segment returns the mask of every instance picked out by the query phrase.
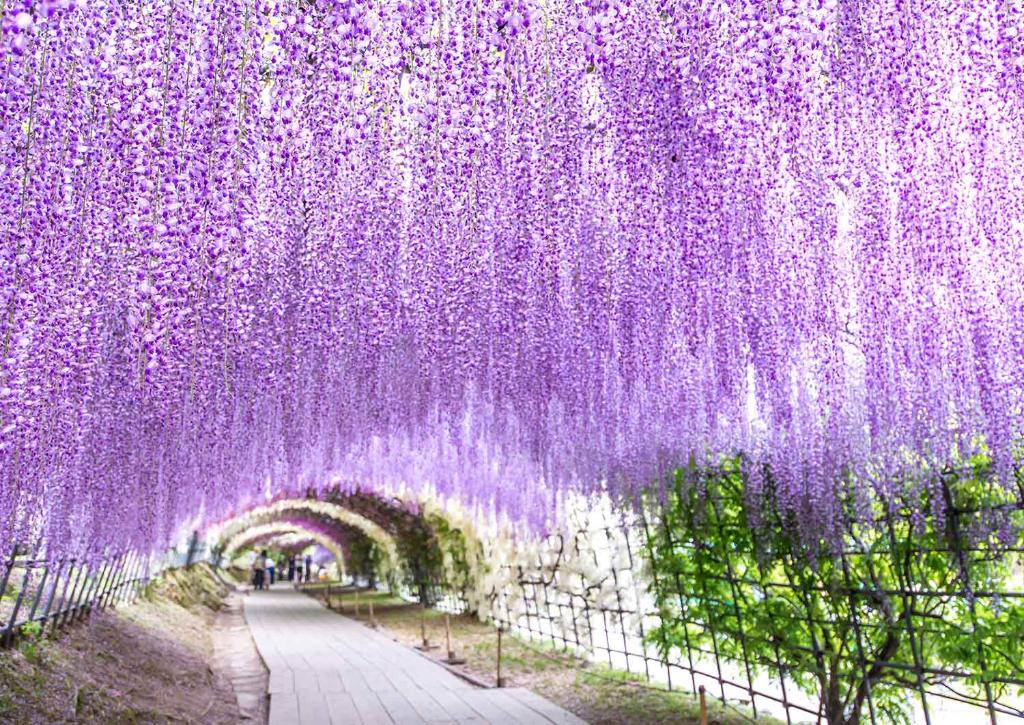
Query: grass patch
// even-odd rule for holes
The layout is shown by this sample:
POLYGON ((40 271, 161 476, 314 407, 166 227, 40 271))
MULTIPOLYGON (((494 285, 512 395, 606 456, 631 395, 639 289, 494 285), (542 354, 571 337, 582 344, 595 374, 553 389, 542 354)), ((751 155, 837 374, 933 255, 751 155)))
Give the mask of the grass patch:
POLYGON ((149 601, 157 601, 162 600, 171 602, 187 609, 206 608, 216 612, 231 589, 213 571, 205 562, 196 564, 188 568, 168 571, 150 583, 143 592, 143 598, 149 601))
MULTIPOLYGON (((594 722, 637 722, 698 723, 700 714, 699 699, 690 694, 678 691, 668 691, 665 687, 648 683, 638 675, 611 669, 603 664, 577 672, 576 687, 592 699, 594 710, 603 716, 594 722)), ((781 721, 763 715, 755 721, 751 710, 738 706, 725 706, 708 694, 706 699, 709 723, 721 725, 742 725, 754 722, 781 725, 781 721)))

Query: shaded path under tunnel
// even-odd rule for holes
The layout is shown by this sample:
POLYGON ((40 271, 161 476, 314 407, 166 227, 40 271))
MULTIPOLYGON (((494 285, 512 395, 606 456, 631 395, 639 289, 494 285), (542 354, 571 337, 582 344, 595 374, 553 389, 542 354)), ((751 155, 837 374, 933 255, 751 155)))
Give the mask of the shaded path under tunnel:
POLYGON ((261 656, 269 669, 270 725, 317 725, 447 723, 541 724, 546 723, 579 724, 583 721, 536 694, 522 689, 478 689, 385 635, 327 609, 285 583, 263 592, 254 592, 245 598, 245 614, 261 656))

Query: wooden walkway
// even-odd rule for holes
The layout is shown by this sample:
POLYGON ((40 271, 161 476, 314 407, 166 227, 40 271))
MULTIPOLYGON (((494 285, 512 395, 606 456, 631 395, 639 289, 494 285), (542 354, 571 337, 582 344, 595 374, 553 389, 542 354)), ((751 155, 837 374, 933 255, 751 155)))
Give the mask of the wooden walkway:
POLYGON ((260 653, 269 670, 270 725, 331 725, 445 723, 543 724, 584 725, 583 721, 534 693, 519 688, 480 690, 393 639, 325 608, 317 602, 286 585, 278 585, 269 591, 254 592, 245 598, 245 615, 260 653))

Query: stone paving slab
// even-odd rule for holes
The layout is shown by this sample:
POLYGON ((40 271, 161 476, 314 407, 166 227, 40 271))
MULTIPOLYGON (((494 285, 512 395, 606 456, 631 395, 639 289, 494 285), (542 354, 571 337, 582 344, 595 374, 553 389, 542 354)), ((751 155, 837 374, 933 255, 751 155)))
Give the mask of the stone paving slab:
POLYGON ((529 725, 551 723, 562 725, 586 725, 581 719, 534 693, 520 688, 479 689, 385 635, 329 610, 286 584, 273 586, 269 591, 254 592, 245 598, 245 616, 259 651, 270 672, 268 685, 270 725, 408 725, 420 724, 529 725))

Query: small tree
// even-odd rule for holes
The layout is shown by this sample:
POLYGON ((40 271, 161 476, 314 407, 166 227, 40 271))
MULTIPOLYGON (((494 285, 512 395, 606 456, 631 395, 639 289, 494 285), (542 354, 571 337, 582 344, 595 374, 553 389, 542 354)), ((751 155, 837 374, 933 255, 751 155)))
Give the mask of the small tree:
POLYGON ((354 538, 349 548, 348 559, 348 566, 351 572, 355 576, 365 577, 370 588, 374 588, 386 557, 384 553, 373 539, 363 534, 354 538))
POLYGON ((848 525, 840 551, 820 550, 812 557, 779 515, 769 490, 766 503, 769 514, 762 526, 752 528, 746 512, 743 477, 734 463, 703 476, 701 486, 685 485, 681 474, 649 537, 654 595, 661 612, 661 624, 649 635, 665 656, 674 651, 705 653, 742 664, 751 680, 757 672, 781 673, 806 693, 819 696, 821 711, 829 725, 853 725, 869 714, 872 721, 906 722, 909 694, 939 687, 988 701, 1024 684, 1024 605, 1020 598, 1001 599, 994 594, 1010 589, 1011 561, 991 537, 969 547, 965 532, 984 511, 1007 502, 1003 488, 987 484, 983 474, 964 481, 949 473, 941 478, 943 516, 916 517, 878 504, 873 523, 848 525))
POLYGON ((465 602, 468 601, 468 590, 472 587, 473 577, 468 560, 467 549, 469 545, 466 535, 459 527, 454 525, 444 516, 438 513, 427 513, 425 518, 431 529, 437 542, 437 552, 440 557, 432 562, 435 573, 438 578, 438 586, 465 602))

